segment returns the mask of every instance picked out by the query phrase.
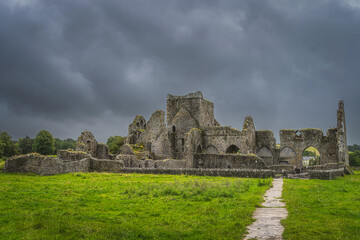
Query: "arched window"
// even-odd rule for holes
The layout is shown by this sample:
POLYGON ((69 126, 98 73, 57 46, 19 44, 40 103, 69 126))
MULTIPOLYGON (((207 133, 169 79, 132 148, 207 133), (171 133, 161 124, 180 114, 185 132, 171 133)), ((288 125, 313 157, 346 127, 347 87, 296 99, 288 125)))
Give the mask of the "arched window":
POLYGON ((302 158, 302 164, 303 166, 314 165, 320 165, 320 154, 318 150, 314 147, 311 146, 307 148, 303 151, 302 158))
POLYGON ((235 154, 239 152, 239 147, 236 146, 236 145, 232 145, 228 147, 226 151, 226 153, 233 154, 235 154))
POLYGON ((212 145, 208 146, 205 150, 205 153, 212 154, 218 154, 219 152, 217 148, 212 145))
POLYGON ((295 165, 295 158, 296 154, 294 150, 292 148, 285 146, 280 152, 280 164, 288 164, 295 165))
POLYGON ((172 126, 172 132, 176 132, 176 127, 174 126, 172 126))

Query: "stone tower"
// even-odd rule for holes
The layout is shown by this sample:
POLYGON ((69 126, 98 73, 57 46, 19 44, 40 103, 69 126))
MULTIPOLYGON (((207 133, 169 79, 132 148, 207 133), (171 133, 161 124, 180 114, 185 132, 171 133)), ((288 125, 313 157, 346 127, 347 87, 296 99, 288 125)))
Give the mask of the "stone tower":
POLYGON ((193 128, 200 128, 211 127, 215 125, 214 112, 214 104, 208 100, 204 99, 202 93, 199 91, 195 93, 190 93, 184 96, 175 96, 168 94, 167 99, 167 125, 170 143, 171 145, 171 157, 176 159, 180 159, 184 157, 185 141, 185 134, 193 128))

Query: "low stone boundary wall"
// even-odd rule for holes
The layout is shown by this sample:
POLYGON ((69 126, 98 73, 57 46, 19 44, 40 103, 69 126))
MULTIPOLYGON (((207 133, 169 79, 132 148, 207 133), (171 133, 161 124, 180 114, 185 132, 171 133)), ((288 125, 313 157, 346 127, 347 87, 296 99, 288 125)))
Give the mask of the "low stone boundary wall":
POLYGON ((89 166, 89 159, 85 159, 74 161, 68 161, 52 157, 43 156, 38 154, 27 154, 13 157, 6 160, 4 168, 4 172, 17 173, 33 173, 41 175, 48 175, 61 174, 75 172, 88 172, 89 166))
POLYGON ((268 167, 262 159, 255 155, 233 154, 213 154, 199 153, 195 153, 193 163, 194 168, 219 169, 269 169, 268 167))
POLYGON ((341 169, 323 170, 311 170, 309 171, 309 175, 310 179, 314 179, 329 180, 333 179, 337 177, 343 176, 344 174, 344 168, 339 168, 341 169))
POLYGON ((208 176, 214 176, 231 177, 254 178, 269 178, 275 176, 275 172, 271 170, 265 170, 243 169, 190 169, 192 168, 186 169, 166 169, 144 168, 122 168, 117 172, 122 173, 128 173, 151 174, 156 174, 179 175, 185 175, 208 176))
POLYGON ((339 169, 344 168, 344 164, 342 163, 328 163, 323 165, 319 165, 309 166, 303 167, 305 171, 318 170, 328 170, 339 169))
POLYGON ((102 172, 118 172, 125 167, 123 161, 115 160, 96 159, 92 158, 90 161, 89 171, 102 172))
POLYGON ((283 169, 284 170, 288 173, 293 173, 294 169, 294 166, 290 165, 272 165, 269 167, 272 171, 273 170, 277 173, 282 173, 283 169))

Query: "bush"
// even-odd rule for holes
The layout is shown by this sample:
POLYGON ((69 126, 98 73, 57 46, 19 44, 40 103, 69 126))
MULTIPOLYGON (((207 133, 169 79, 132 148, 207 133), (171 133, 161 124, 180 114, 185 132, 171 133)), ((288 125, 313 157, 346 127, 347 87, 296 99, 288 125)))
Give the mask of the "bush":
POLYGON ((111 154, 115 154, 119 151, 120 147, 124 144, 125 140, 125 137, 119 136, 112 136, 108 138, 107 143, 109 150, 111 154))

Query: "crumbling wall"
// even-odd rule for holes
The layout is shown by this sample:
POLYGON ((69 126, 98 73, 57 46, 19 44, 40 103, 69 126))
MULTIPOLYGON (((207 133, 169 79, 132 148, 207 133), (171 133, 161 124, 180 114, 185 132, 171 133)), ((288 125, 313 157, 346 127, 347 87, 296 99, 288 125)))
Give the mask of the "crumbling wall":
POLYGON ((128 131, 128 135, 125 142, 129 144, 133 144, 142 143, 146 141, 144 134, 146 126, 146 121, 144 117, 140 115, 137 115, 131 124, 129 124, 128 131))
POLYGON ((153 152, 157 155, 161 155, 168 156, 170 155, 170 144, 169 140, 166 126, 165 121, 165 112, 161 110, 158 110, 154 112, 149 120, 146 125, 145 133, 146 137, 146 142, 145 146, 147 150, 153 152))
POLYGON ((76 147, 76 151, 79 151, 88 153, 92 156, 95 156, 97 151, 97 144, 98 144, 93 134, 89 131, 83 131, 79 137, 78 138, 78 139, 76 147))
POLYGON ((243 131, 243 136, 242 141, 243 141, 241 145, 243 149, 242 150, 243 153, 247 153, 247 154, 251 153, 255 153, 256 147, 256 133, 255 126, 253 120, 251 116, 246 116, 245 120, 244 121, 243 128, 242 133, 243 131))
POLYGON ((89 167, 89 159, 87 158, 79 160, 63 160, 58 158, 45 156, 38 154, 27 154, 25 155, 18 155, 7 159, 5 163, 4 170, 5 172, 14 173, 32 173, 42 175, 48 175, 61 174, 75 172, 87 172, 89 167))
POLYGON ((339 105, 337 113, 337 138, 338 158, 339 162, 342 162, 349 166, 349 159, 347 143, 346 131, 345 114, 344 103, 343 101, 339 101, 339 105))
POLYGON ((108 146, 105 144, 98 143, 94 136, 91 132, 87 131, 83 131, 79 137, 78 140, 76 147, 76 151, 84 152, 89 154, 91 156, 97 158, 105 159, 109 159, 110 157, 108 146))

